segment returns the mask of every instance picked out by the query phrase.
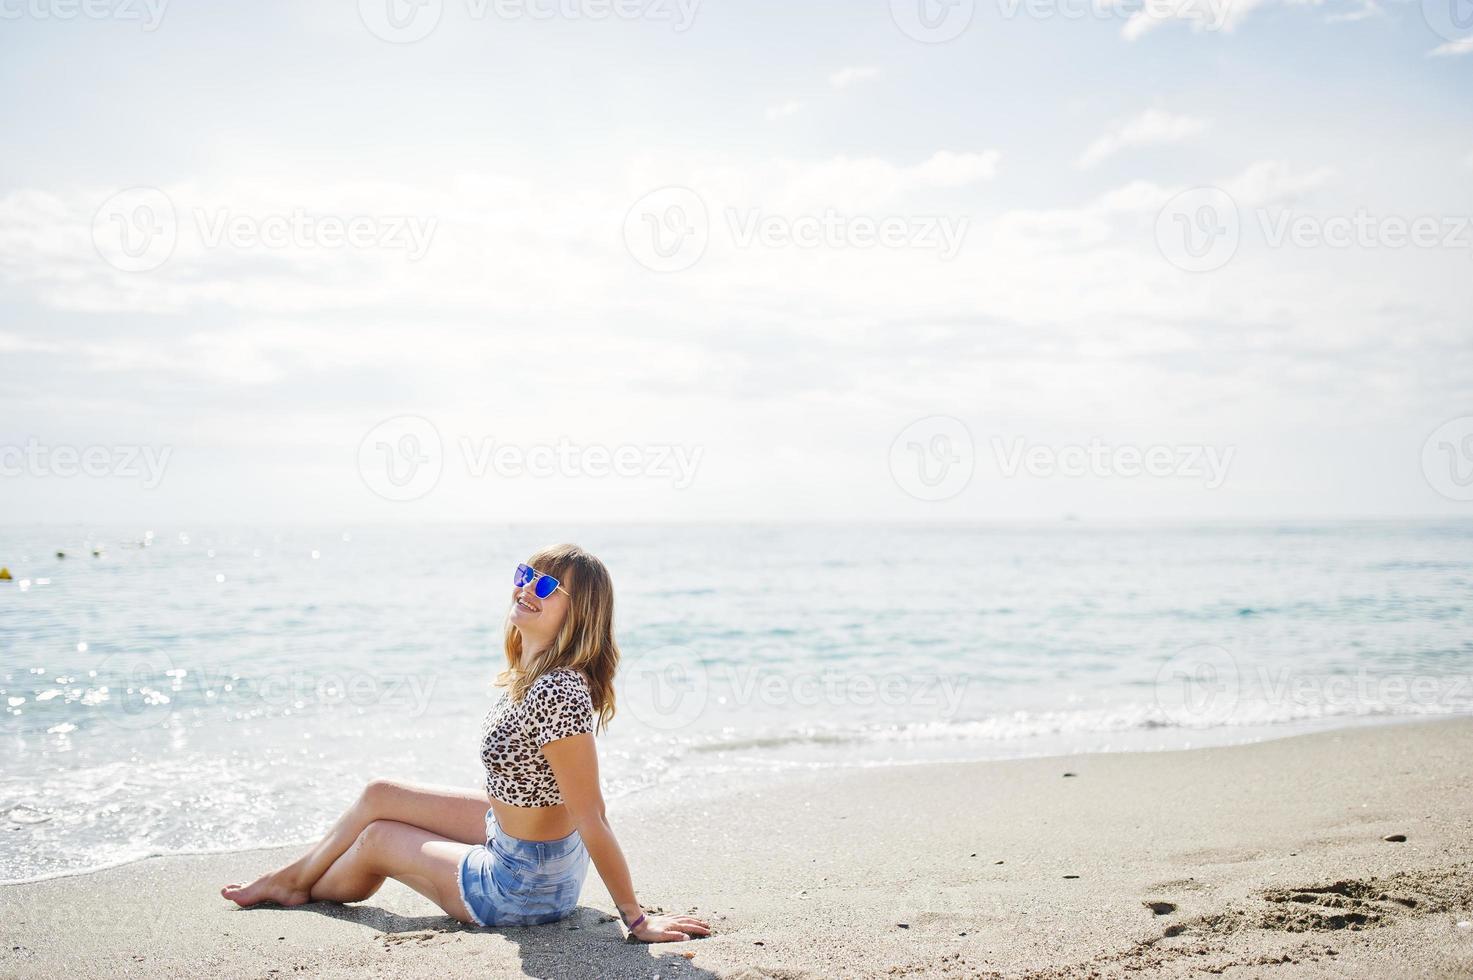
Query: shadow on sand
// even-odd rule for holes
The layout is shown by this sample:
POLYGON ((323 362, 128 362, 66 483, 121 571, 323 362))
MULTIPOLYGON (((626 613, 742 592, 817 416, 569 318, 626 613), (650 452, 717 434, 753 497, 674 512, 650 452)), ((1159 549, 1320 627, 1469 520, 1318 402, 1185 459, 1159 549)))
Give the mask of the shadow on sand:
POLYGON ((699 967, 675 952, 679 950, 699 950, 700 939, 670 944, 629 943, 614 918, 592 907, 580 906, 567 919, 539 926, 482 928, 461 923, 446 915, 405 916, 366 904, 346 905, 315 902, 297 907, 291 911, 310 911, 331 918, 366 926, 380 933, 380 940, 390 944, 430 944, 458 934, 499 935, 517 946, 523 972, 526 976, 567 978, 646 977, 659 973, 662 977, 713 978, 717 975, 699 967))

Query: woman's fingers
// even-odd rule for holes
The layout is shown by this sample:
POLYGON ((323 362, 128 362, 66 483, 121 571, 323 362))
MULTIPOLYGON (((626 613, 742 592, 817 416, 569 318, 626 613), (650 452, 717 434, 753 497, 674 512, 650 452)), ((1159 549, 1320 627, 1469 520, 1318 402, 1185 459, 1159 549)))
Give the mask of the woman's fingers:
POLYGON ((692 938, 710 935, 710 929, 707 923, 692 916, 661 916, 649 923, 650 931, 644 936, 638 937, 647 942, 678 942, 687 941, 692 938))

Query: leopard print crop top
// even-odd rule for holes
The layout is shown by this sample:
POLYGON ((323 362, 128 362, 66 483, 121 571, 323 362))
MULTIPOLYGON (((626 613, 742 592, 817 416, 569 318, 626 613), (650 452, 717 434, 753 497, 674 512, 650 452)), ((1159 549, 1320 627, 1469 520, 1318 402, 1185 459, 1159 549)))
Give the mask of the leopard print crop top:
POLYGON ((594 731, 592 701, 587 681, 581 672, 567 667, 550 671, 533 682, 520 702, 511 701, 509 690, 503 690, 483 722, 481 733, 481 758, 487 770, 486 789, 489 795, 507 804, 522 807, 546 807, 563 803, 552 769, 540 750, 542 746, 557 739, 594 731))

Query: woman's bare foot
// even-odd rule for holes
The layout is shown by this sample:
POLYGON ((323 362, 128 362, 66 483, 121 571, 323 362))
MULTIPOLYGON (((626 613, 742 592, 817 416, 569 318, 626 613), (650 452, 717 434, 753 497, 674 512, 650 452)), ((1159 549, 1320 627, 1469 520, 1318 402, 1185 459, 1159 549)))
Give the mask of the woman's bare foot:
POLYGON ((281 870, 263 876, 248 885, 230 884, 221 889, 222 897, 235 902, 243 908, 266 902, 288 907, 304 904, 310 901, 310 890, 298 887, 286 879, 281 870))

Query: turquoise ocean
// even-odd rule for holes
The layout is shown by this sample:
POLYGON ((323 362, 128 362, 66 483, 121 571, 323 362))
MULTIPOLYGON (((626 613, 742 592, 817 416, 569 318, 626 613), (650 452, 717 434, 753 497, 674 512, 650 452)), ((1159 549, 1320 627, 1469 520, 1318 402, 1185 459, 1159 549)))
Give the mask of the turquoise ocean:
POLYGON ((1034 527, 934 526, 4 527, 0 540, 0 668, 0 881, 79 873, 160 854, 230 850, 301 841, 320 833, 370 777, 478 786, 476 731, 494 693, 513 566, 540 545, 570 539, 601 555, 615 576, 622 661, 617 718, 598 741, 607 797, 623 797, 658 785, 865 766, 1229 744, 1344 726, 1473 712, 1473 523, 1311 523, 1099 527, 1073 522, 1034 527))

